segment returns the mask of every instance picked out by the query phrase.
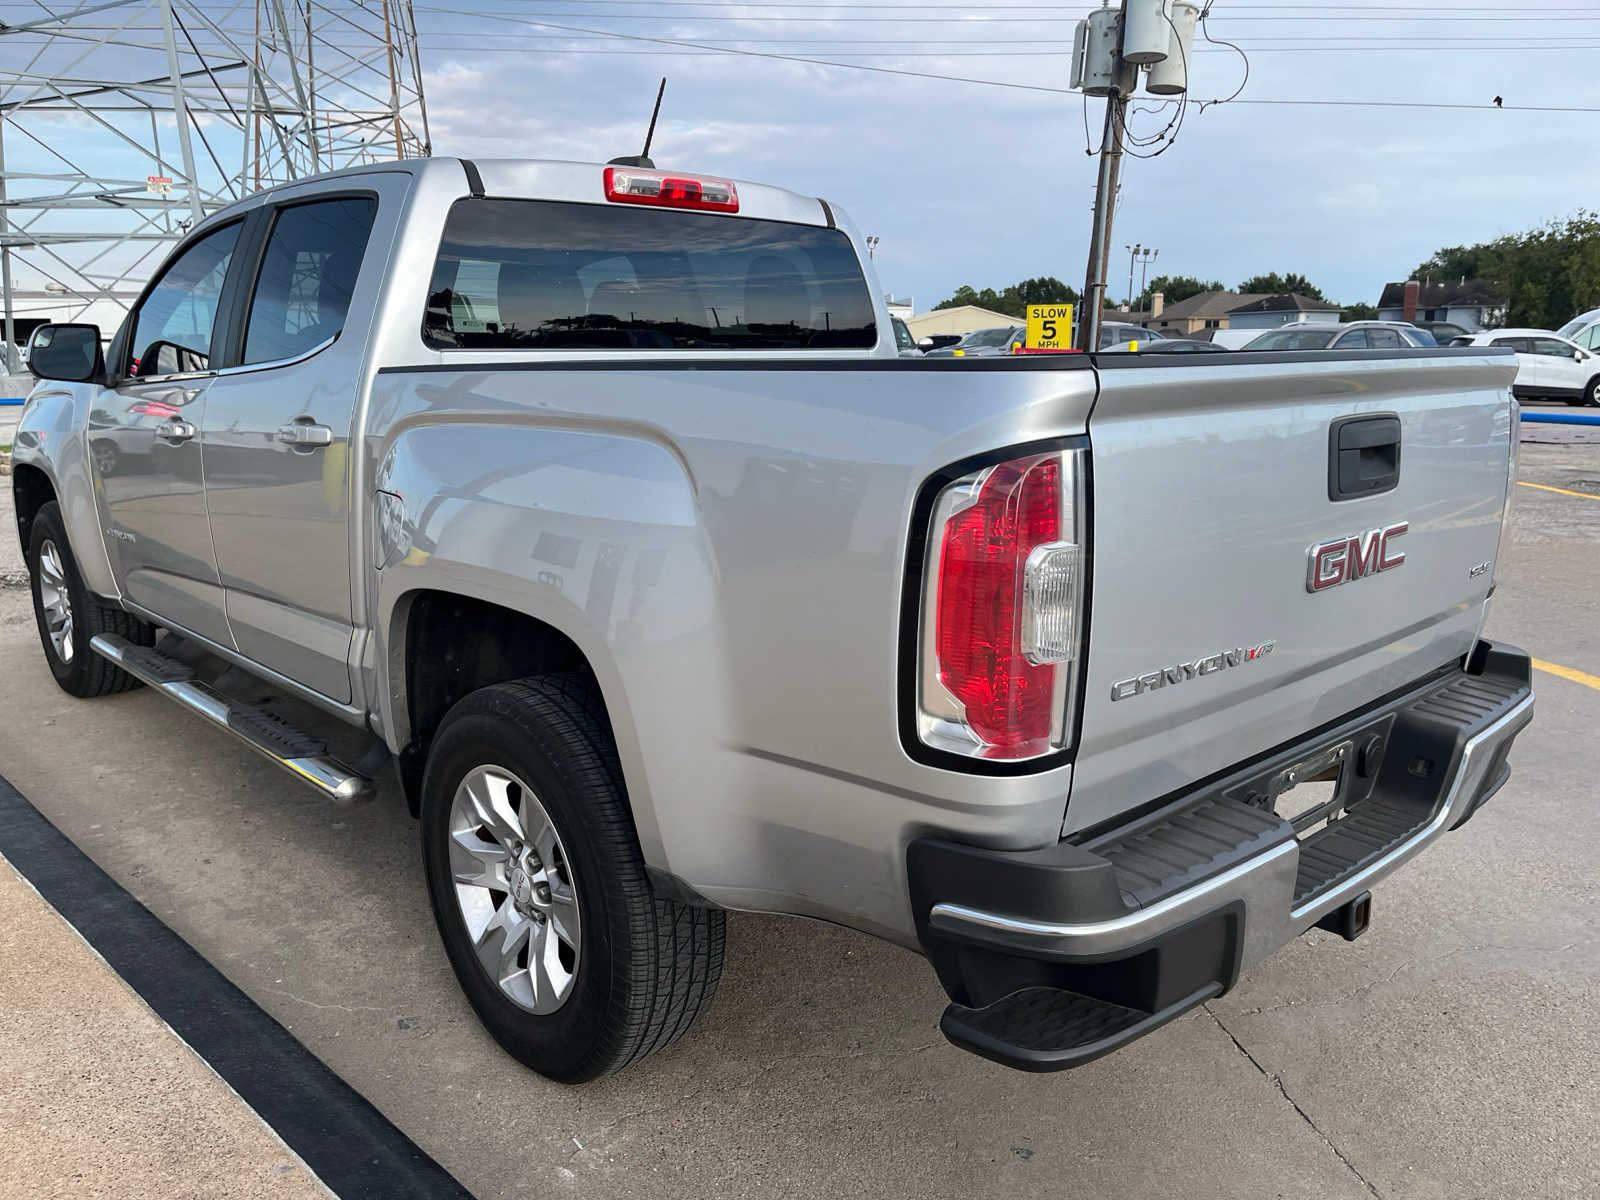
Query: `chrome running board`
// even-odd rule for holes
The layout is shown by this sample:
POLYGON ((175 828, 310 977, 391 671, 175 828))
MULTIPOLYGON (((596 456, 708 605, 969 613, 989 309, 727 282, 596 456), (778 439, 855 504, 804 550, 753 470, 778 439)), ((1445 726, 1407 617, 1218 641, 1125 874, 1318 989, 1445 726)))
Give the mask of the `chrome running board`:
POLYGON ((328 754, 326 744, 259 707, 232 700, 197 679, 188 665, 148 647, 136 645, 119 636, 102 634, 91 639, 92 650, 155 690, 232 735, 305 782, 336 804, 350 804, 372 799, 376 791, 375 782, 328 754))

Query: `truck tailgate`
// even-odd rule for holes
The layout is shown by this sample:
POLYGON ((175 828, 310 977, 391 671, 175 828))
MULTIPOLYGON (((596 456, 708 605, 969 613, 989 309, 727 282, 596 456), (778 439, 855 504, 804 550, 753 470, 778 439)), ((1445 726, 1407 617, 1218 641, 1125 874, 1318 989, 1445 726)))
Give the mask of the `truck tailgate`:
MULTIPOLYGON (((1100 393, 1089 424, 1092 453, 1092 592, 1082 728, 1065 830, 1090 827, 1305 734, 1457 660, 1471 648, 1484 618, 1507 493, 1513 360, 1507 356, 1361 352, 1359 356, 1269 357, 1181 366, 1101 355, 1100 393), (1330 436, 1343 418, 1357 418, 1344 444, 1385 442, 1385 429, 1399 430, 1398 480, 1390 491, 1330 499, 1330 436)), ((1369 447, 1368 472, 1382 465, 1382 446, 1369 447)))

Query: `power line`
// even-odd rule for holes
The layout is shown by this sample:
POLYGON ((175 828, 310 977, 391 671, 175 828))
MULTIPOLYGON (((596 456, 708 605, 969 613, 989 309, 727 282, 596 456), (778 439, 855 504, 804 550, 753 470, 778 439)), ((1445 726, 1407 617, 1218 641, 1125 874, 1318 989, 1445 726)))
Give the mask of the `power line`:
MULTIPOLYGON (((1221 14, 1213 10, 1212 17, 1229 16, 1244 10, 1290 14, 1247 18, 1262 20, 1298 19, 1313 20, 1335 19, 1321 14, 1351 12, 1392 14, 1396 20, 1443 20, 1520 19, 1529 14, 1550 14, 1554 20, 1597 15, 1593 7, 1531 6, 1488 6, 1443 10, 1437 5, 1380 5, 1338 4, 1316 5, 1313 13, 1304 5, 1274 4, 1239 4, 1230 2, 1221 14)), ((955 12, 982 19, 998 10, 1063 13, 1072 21, 1095 10, 1095 5, 1040 4, 1024 3, 975 7, 971 4, 904 4, 829 2, 714 3, 709 0, 572 0, 576 3, 659 8, 672 7, 809 10, 889 11, 908 14, 907 19, 924 20, 919 14, 929 11, 955 12)), ((687 13, 661 15, 664 20, 785 20, 782 16, 732 14, 724 16, 687 13)), ((566 11, 559 13, 531 13, 526 15, 592 17, 610 14, 588 12, 566 11)), ((501 0, 509 4, 549 4, 553 0, 501 0)), ((646 15, 630 12, 613 15, 639 20, 646 15)), ((833 20, 838 18, 819 17, 810 19, 833 20)), ((1028 20, 1020 17, 1001 20, 1028 20)))
MULTIPOLYGON (((872 73, 955 82, 1057 95, 1076 95, 1071 89, 1041 85, 952 75, 861 63, 842 62, 797 55, 723 47, 685 40, 566 25, 531 19, 427 5, 417 5, 416 10, 445 15, 472 16, 570 33, 595 34, 626 40, 708 51, 713 53, 864 71, 872 73)), ((1454 104, 1414 101, 1377 101, 1234 99, 1233 103, 1315 106, 1565 113, 1597 113, 1600 107, 1505 105, 1502 109, 1486 104, 1454 104)))
MULTIPOLYGON (((871 51, 831 50, 824 52, 835 58, 885 58, 896 59, 919 58, 1048 58, 1071 57, 1073 52, 1064 50, 952 51, 907 50, 871 51)), ((663 57, 686 57, 707 56, 730 52, 727 47, 711 47, 701 50, 661 50, 548 46, 518 46, 505 48, 504 52, 521 53, 533 52, 563 55, 597 55, 663 57)), ((1600 41, 1514 47, 1532 52, 1553 51, 1575 52, 1600 50, 1600 41)), ((1328 53, 1342 48, 1290 47, 1252 48, 1252 53, 1328 53)), ((443 45, 430 37, 429 47, 435 50, 496 52, 480 43, 443 45)), ((1404 51, 1408 53, 1433 52, 1413 46, 1343 47, 1364 52, 1404 51)), ((1436 48, 1442 51, 1502 51, 1508 47, 1488 46, 1453 46, 1436 48)), ((1196 49, 1193 54, 1219 54, 1232 52, 1222 49, 1196 49)), ((840 67, 858 65, 839 63, 840 67)))
MULTIPOLYGON (((1550 43, 1552 35, 1485 35, 1467 36, 1447 35, 1410 37, 1398 35, 1260 35, 1254 38, 1237 38, 1239 45, 1255 49, 1275 49, 1265 42, 1290 42, 1309 49, 1321 48, 1325 43, 1377 41, 1443 49, 1456 42, 1491 42, 1494 49, 1518 49, 1525 43, 1550 43)), ((1073 38, 973 38, 951 39, 923 38, 885 39, 846 36, 832 38, 778 37, 753 36, 729 38, 695 38, 697 42, 713 45, 792 45, 907 46, 1073 45, 1073 38)), ((616 32, 591 35, 566 35, 561 41, 595 41, 615 37, 616 32)), ((498 41, 504 38, 548 38, 556 35, 495 33, 491 35, 485 31, 483 35, 498 41)), ((477 36, 442 28, 429 31, 435 36, 477 36)), ((1600 33, 1581 35, 1580 40, 1600 40, 1600 33)), ((1329 46, 1334 49, 1354 47, 1329 46)))
MULTIPOLYGON (((766 23, 870 23, 883 24, 904 23, 927 24, 926 16, 788 16, 763 14, 729 15, 674 14, 626 12, 616 13, 585 11, 534 11, 522 13, 521 17, 570 20, 664 21, 680 24, 709 22, 766 23)), ((970 12, 960 25, 1049 23, 1076 24, 1085 10, 1073 10, 1080 15, 1046 16, 997 16, 984 12, 970 12)), ((1586 17, 1562 16, 1530 16, 1524 13, 1470 18, 1475 21, 1515 22, 1546 21, 1567 24, 1575 20, 1600 20, 1600 10, 1586 17)), ((1328 22, 1338 20, 1317 13, 1276 16, 1237 16, 1223 12, 1210 18, 1231 21, 1307 21, 1328 22)), ((1436 23, 1442 21, 1459 24, 1463 18, 1456 12, 1442 13, 1435 8, 1432 15, 1410 16, 1362 16, 1363 21, 1386 21, 1436 23)), ((502 15, 479 10, 466 14, 496 20, 502 15)), ((909 12, 918 11, 902 6, 888 6, 898 11, 909 12)), ((530 0, 546 4, 550 0, 530 0)))

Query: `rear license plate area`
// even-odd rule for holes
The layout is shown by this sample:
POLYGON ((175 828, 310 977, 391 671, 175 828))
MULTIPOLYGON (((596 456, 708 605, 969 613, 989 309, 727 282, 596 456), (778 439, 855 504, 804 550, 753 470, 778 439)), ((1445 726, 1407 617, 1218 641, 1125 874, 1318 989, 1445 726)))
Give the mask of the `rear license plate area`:
POLYGON ((1225 795, 1254 807, 1272 812, 1290 824, 1298 840, 1304 841, 1364 803, 1373 793, 1395 721, 1391 713, 1310 750, 1287 753, 1266 764, 1260 772, 1228 788, 1225 795))
POLYGON ((1344 812, 1351 799, 1355 744, 1347 740, 1326 748, 1307 758, 1280 769, 1269 778, 1267 785, 1272 811, 1292 825, 1298 838, 1303 839, 1315 833, 1344 812))

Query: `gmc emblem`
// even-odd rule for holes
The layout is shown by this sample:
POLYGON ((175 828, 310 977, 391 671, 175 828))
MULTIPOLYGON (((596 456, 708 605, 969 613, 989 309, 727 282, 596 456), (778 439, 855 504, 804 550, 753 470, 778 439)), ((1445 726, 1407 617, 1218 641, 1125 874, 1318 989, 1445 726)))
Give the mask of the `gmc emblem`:
POLYGON ((1392 549, 1392 541, 1407 532, 1410 524, 1403 521, 1386 527, 1371 530, 1359 535, 1338 538, 1313 545, 1308 551, 1307 591, 1313 593, 1400 566, 1405 562, 1405 552, 1392 549))

